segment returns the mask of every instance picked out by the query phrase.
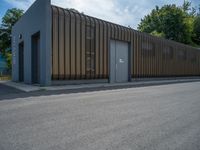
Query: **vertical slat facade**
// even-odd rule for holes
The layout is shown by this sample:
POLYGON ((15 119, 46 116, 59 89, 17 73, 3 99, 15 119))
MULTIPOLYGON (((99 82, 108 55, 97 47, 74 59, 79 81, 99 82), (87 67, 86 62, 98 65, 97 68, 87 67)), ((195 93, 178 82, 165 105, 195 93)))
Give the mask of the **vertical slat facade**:
POLYGON ((75 29, 76 22, 75 13, 71 11, 70 12, 71 19, 70 22, 71 20, 70 25, 70 47, 71 45, 70 50, 70 58, 71 62, 70 63, 70 79, 75 79, 76 73, 76 48, 75 50, 76 41, 75 34, 76 36, 75 32, 76 34, 76 27, 75 29))
POLYGON ((64 68, 65 70, 64 79, 69 79, 70 75, 70 15, 68 11, 66 10, 65 9, 64 16, 65 16, 64 25, 65 29, 64 27, 64 32, 62 33, 66 34, 64 36, 64 42, 65 40, 64 44, 65 46, 64 53, 65 53, 64 58, 64 63, 65 61, 64 68))
POLYGON ((81 33, 80 35, 81 31, 81 19, 79 14, 74 15, 76 16, 76 27, 75 25, 76 29, 76 38, 75 36, 76 40, 75 48, 76 52, 75 50, 76 58, 76 64, 75 62, 76 66, 76 74, 75 72, 76 76, 76 79, 80 79, 81 77, 81 33))
POLYGON ((195 76, 200 75, 200 51, 187 45, 156 37, 143 33, 115 24, 81 14, 74 11, 53 6, 52 7, 52 80, 68 80, 91 79, 109 79, 109 52, 110 40, 118 40, 128 42, 130 49, 130 72, 132 78, 141 78, 179 76, 195 76))
POLYGON ((59 53, 58 48, 58 39, 59 41, 58 36, 59 38, 58 32, 59 34, 58 30, 59 26, 58 28, 58 8, 56 7, 52 7, 52 14, 53 12, 52 17, 52 79, 56 79, 54 80, 58 79, 58 66, 59 68, 58 61, 58 51, 59 53))
POLYGON ((63 33, 64 29, 64 10, 59 8, 58 11, 59 12, 58 15, 59 20, 58 23, 59 24, 58 28, 59 38, 58 42, 59 46, 57 47, 59 47, 58 52, 59 61, 58 62, 58 77, 60 80, 64 79, 64 72, 65 74, 64 69, 65 69, 64 60, 64 55, 65 57, 64 52, 65 52, 64 48, 65 46, 64 43, 65 45, 64 38, 64 31, 63 33))

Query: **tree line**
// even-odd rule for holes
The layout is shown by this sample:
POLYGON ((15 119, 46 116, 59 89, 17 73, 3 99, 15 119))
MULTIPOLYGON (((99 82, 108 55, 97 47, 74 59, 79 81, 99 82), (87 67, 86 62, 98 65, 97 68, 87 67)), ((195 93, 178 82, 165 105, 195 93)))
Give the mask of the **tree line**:
POLYGON ((138 30, 144 32, 149 33, 152 35, 156 36, 161 37, 179 42, 193 46, 200 47, 200 6, 199 4, 199 8, 195 9, 195 8, 191 6, 191 2, 185 0, 182 6, 177 6, 174 4, 169 5, 165 5, 160 8, 157 6, 152 10, 150 14, 146 15, 141 21, 138 26, 138 30))
POLYGON ((14 8, 10 9, 8 9, 4 16, 3 16, 0 28, 0 54, 4 57, 6 58, 7 68, 10 69, 11 69, 12 65, 12 58, 11 41, 11 33, 12 27, 20 18, 23 14, 24 11, 20 9, 14 8))

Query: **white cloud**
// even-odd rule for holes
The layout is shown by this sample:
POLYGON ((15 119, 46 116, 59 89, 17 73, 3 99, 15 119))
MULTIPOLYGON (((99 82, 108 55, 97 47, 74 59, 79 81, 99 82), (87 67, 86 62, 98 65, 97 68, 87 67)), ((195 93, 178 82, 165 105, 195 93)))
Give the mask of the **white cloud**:
POLYGON ((152 9, 149 6, 144 9, 140 6, 145 5, 146 2, 144 2, 145 0, 140 1, 130 0, 121 1, 119 0, 52 0, 52 4, 60 6, 66 8, 74 8, 81 12, 84 12, 85 14, 93 16, 99 18, 116 23, 127 26, 129 25, 134 28, 137 28, 137 25, 142 17, 150 11, 152 9))
MULTIPOLYGON (((130 25, 132 27, 136 29, 138 24, 139 23, 141 18, 142 18, 146 15, 154 8, 155 8, 155 4, 160 6, 164 4, 177 3, 175 4, 180 5, 184 2, 181 0, 167 0, 169 1, 163 0, 158 1, 156 0, 52 0, 52 4, 65 8, 74 8, 81 12, 84 12, 85 14, 99 18, 126 26, 130 25)), ((14 6, 26 10, 34 1, 35 0, 5 0, 14 6)))

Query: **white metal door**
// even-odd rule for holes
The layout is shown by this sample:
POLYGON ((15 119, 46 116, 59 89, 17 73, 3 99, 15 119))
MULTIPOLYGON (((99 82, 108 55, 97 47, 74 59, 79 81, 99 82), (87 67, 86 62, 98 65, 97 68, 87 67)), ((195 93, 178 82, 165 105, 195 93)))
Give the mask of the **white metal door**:
POLYGON ((112 40, 110 42, 110 81, 111 83, 118 82, 128 82, 128 43, 126 42, 124 42, 112 40))

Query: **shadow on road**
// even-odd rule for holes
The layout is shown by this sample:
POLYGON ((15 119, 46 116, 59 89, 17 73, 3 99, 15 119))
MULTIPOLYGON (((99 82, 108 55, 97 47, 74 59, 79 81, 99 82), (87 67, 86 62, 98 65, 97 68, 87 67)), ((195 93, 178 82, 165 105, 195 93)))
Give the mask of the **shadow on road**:
POLYGON ((56 90, 44 90, 29 92, 25 92, 8 86, 1 84, 0 85, 0 101, 7 100, 13 100, 17 98, 35 97, 41 96, 58 95, 62 94, 79 93, 87 92, 100 91, 110 90, 121 89, 134 88, 152 86, 163 85, 179 83, 194 82, 198 82, 196 81, 173 81, 175 82, 163 83, 149 83, 134 85, 122 85, 106 87, 85 88, 78 89, 74 89, 56 90))
MULTIPOLYGON (((64 94, 77 93, 91 92, 96 91, 112 90, 117 89, 122 89, 135 87, 137 86, 132 86, 128 85, 124 86, 123 85, 119 86, 105 87, 85 88, 75 89, 55 90, 43 90, 30 92, 26 92, 19 90, 16 89, 5 85, 1 85, 0 83, 0 90, 1 88, 0 97, 0 101, 7 100, 12 100, 18 98, 35 97, 41 96, 56 95, 64 94)), ((139 87, 138 85, 137 87, 139 87)))

